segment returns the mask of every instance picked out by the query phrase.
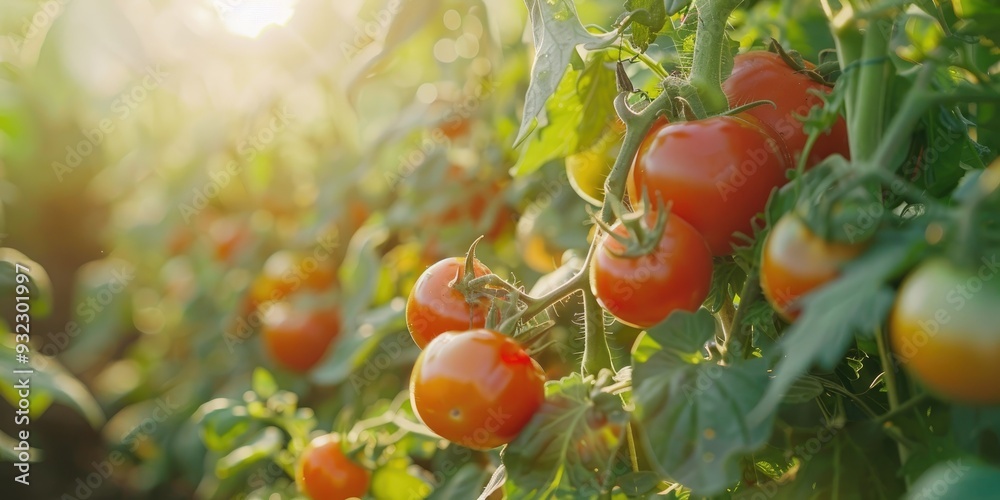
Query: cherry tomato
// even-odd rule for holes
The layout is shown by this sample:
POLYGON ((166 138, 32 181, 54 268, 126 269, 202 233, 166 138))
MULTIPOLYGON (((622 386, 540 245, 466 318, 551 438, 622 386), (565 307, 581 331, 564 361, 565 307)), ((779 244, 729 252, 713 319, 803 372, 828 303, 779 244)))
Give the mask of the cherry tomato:
MULTIPOLYGON (((830 88, 789 67, 779 55, 764 51, 755 51, 735 56, 732 74, 722 85, 732 107, 760 100, 774 101, 775 107, 765 104, 750 109, 745 113, 755 117, 775 131, 780 136, 793 159, 797 160, 803 150, 808 137, 801 122, 795 115, 806 116, 811 108, 822 104, 822 99, 812 92, 830 92, 830 88)), ((843 118, 839 118, 830 130, 818 137, 807 160, 807 168, 814 165, 830 155, 839 154, 849 159, 850 155, 846 124, 843 118)), ((814 66, 807 64, 809 70, 814 66)))
POLYGON ((995 270, 985 265, 977 273, 961 268, 942 258, 934 258, 921 264, 902 283, 890 315, 889 336, 895 359, 933 392, 946 399, 974 405, 1000 405, 1000 333, 995 319, 1000 308, 1000 283, 995 270))
POLYGON ((351 460, 343 453, 339 436, 335 434, 326 434, 312 440, 300 457, 296 465, 296 484, 300 492, 315 500, 338 500, 363 497, 369 488, 371 477, 370 471, 351 460))
POLYGON ((323 291, 333 287, 337 280, 336 270, 328 252, 310 254, 286 250, 274 253, 265 262, 261 273, 252 283, 249 296, 254 307, 267 302, 280 300, 299 290, 316 291, 323 291))
POLYGON ((339 334, 340 328, 340 318, 338 313, 329 309, 315 309, 304 311, 294 310, 288 303, 279 303, 270 308, 264 318, 262 329, 263 342, 270 357, 283 367, 292 371, 302 373, 309 371, 325 354, 330 345, 339 334))
POLYGON ((861 253, 865 246, 827 241, 813 233, 797 214, 785 214, 775 224, 764 243, 760 275, 761 287, 768 301, 785 319, 791 321, 799 316, 801 306, 798 299, 826 283, 838 277, 841 267, 861 253))
MULTIPOLYGON (((430 267, 421 274, 408 297, 405 314, 407 326, 413 340, 419 347, 424 348, 432 339, 446 331, 480 328, 484 326, 490 303, 487 298, 482 298, 478 303, 469 304, 461 293, 450 285, 464 273, 465 257, 456 257, 441 260, 430 267)), ((491 274, 490 270, 476 259, 473 265, 475 277, 491 274)))
MULTIPOLYGON (((590 274, 591 288, 600 305, 623 323, 641 328, 648 328, 666 319, 670 313, 676 310, 693 311, 698 309, 707 296, 710 288, 712 272, 712 256, 705 241, 692 226, 671 213, 658 244, 650 254, 636 257, 617 256, 626 249, 621 243, 606 234, 602 236, 591 263, 590 274)), ((627 230, 620 221, 611 227, 615 233, 625 235, 627 230)), ((646 219, 651 221, 655 218, 651 213, 646 219)))
POLYGON ((633 203, 642 200, 642 191, 647 189, 651 202, 655 203, 658 193, 665 203, 672 202, 671 212, 691 224, 704 237, 714 255, 726 255, 732 253, 732 245, 739 241, 732 235, 736 232, 752 235, 751 222, 755 215, 763 211, 772 190, 786 183, 785 173, 790 164, 787 154, 779 142, 752 115, 719 116, 697 121, 673 123, 658 122, 643 140, 629 174, 628 193, 633 203))
POLYGON ((475 329, 470 331, 444 333, 433 340, 418 357, 410 377, 410 396, 414 411, 429 428, 444 438, 466 447, 483 450, 497 447, 513 440, 543 403, 545 375, 541 367, 511 338, 498 332, 484 329, 475 329))

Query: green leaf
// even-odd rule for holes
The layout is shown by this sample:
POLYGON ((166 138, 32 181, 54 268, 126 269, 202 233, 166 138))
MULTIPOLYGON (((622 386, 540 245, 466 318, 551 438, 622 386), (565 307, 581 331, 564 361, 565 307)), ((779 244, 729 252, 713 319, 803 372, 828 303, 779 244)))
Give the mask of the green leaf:
POLYGON ((231 449, 237 438, 242 437, 249 427, 251 418, 246 408, 239 401, 222 398, 218 398, 202 404, 191 419, 200 425, 202 439, 207 447, 211 450, 222 451, 231 449))
POLYGON ((593 498, 611 488, 614 461, 619 448, 622 444, 629 417, 619 397, 599 391, 602 384, 595 385, 593 377, 583 378, 577 373, 546 385, 546 401, 516 439, 505 448, 502 457, 508 475, 504 488, 508 498, 528 499, 535 498, 593 498))
POLYGON ((820 395, 824 393, 824 387, 816 378, 807 376, 794 381, 785 395, 783 401, 784 404, 799 404, 811 401, 820 395))
POLYGON ((731 259, 726 259, 716 263, 713 270, 710 291, 704 305, 708 309, 713 312, 717 312, 727 303, 732 303, 733 298, 742 288, 746 278, 746 274, 741 266, 731 259))
POLYGON ((682 10, 686 8, 690 5, 692 0, 664 0, 665 8, 665 13, 670 16, 672 16, 678 13, 682 10))
POLYGON ((457 469, 452 469, 455 463, 451 463, 445 467, 438 469, 437 474, 444 474, 444 482, 435 489, 426 499, 431 500, 448 500, 456 498, 475 498, 483 489, 484 485, 490 476, 483 468, 474 463, 466 463, 457 469))
POLYGON ((74 319, 66 325, 64 330, 51 337, 54 341, 45 348, 67 348, 66 355, 61 356, 68 368, 77 373, 87 370, 105 359, 106 354, 118 344, 128 329, 134 328, 132 318, 132 302, 129 288, 135 277, 135 268, 132 263, 116 258, 107 258, 88 263, 80 268, 77 274, 77 285, 74 294, 74 319))
POLYGON ((830 371, 839 364, 857 332, 873 331, 881 325, 892 303, 895 294, 888 283, 909 268, 913 259, 919 256, 925 244, 922 229, 915 225, 903 230, 887 229, 879 232, 869 250, 846 266, 841 277, 803 298, 804 310, 802 316, 787 329, 778 344, 778 349, 768 354, 782 357, 774 369, 774 377, 764 397, 749 416, 750 421, 771 417, 793 384, 814 365, 830 371))
POLYGON ((277 392, 278 386, 272 374, 267 369, 260 367, 254 369, 252 377, 252 387, 254 392, 258 395, 260 399, 265 399, 269 398, 277 392))
POLYGON ((644 52, 650 44, 655 41, 658 33, 663 27, 667 19, 665 2, 661 0, 626 0, 625 9, 632 12, 633 20, 631 27, 632 31, 631 37, 632 43, 640 52, 644 52))
POLYGON ((905 498, 909 500, 963 499, 968 498, 982 498, 1000 491, 1000 469, 984 465, 971 463, 971 460, 956 459, 937 465, 924 474, 912 485, 905 498))
POLYGON ((311 378, 314 382, 325 385, 340 383, 349 377, 352 387, 358 391, 375 381, 380 374, 393 367, 412 362, 416 356, 415 345, 405 327, 405 304, 400 298, 383 307, 365 313, 355 320, 357 326, 348 330, 350 334, 342 335, 328 351, 325 357, 311 373, 311 378))
POLYGON ((972 453, 982 453, 984 445, 989 439, 995 442, 1000 441, 1000 407, 970 407, 958 405, 954 405, 951 412, 951 423, 950 428, 956 444, 966 451, 972 453))
POLYGON ((582 45, 585 49, 592 50, 610 46, 618 37, 614 31, 600 35, 591 34, 580 23, 573 0, 525 0, 530 16, 535 49, 535 57, 531 72, 531 78, 526 95, 522 119, 515 143, 520 144, 532 130, 532 123, 545 107, 546 103, 556 90, 578 46, 582 45))
POLYGON ((53 358, 49 358, 36 353, 28 353, 29 364, 21 364, 16 361, 16 353, 13 343, 14 338, 10 335, 0 345, 0 371, 13 377, 10 383, 0 385, 0 393, 13 407, 17 407, 20 398, 18 391, 23 390, 21 381, 27 381, 27 388, 30 392, 29 399, 31 403, 30 417, 40 416, 48 407, 52 401, 61 403, 77 411, 93 428, 98 429, 105 423, 106 418, 102 409, 87 387, 75 377, 53 358), (32 370, 31 374, 14 374, 12 370, 32 370))
POLYGON ((41 318, 47 316, 52 308, 52 287, 51 282, 44 268, 21 252, 12 248, 0 248, 0 289, 4 297, 11 296, 9 304, 16 300, 12 297, 25 295, 29 297, 30 312, 31 318, 41 318), (16 294, 17 285, 25 285, 28 289, 28 294, 16 294), (23 275, 19 282, 18 275, 23 275))
POLYGON ((635 358, 633 373, 633 400, 635 404, 635 417, 641 425, 644 442, 650 456, 663 473, 699 494, 712 495, 720 493, 737 482, 741 473, 740 461, 743 456, 763 446, 771 433, 773 416, 751 424, 744 418, 763 394, 767 385, 767 364, 760 358, 723 367, 704 358, 703 345, 715 336, 715 320, 709 312, 703 309, 695 313, 675 312, 664 322, 648 330, 648 337, 660 345, 660 349, 643 361, 635 358))
MULTIPOLYGON (((431 491, 431 487, 416 475, 407 470, 408 460, 404 459, 394 459, 375 470, 372 476, 370 495, 380 500, 417 500, 427 498, 431 491)), ((471 491, 467 491, 465 496, 471 498, 471 491)))
POLYGON ((615 116, 613 101, 617 91, 614 71, 605 65, 609 60, 602 54, 597 54, 588 61, 582 70, 571 69, 565 73, 554 93, 545 105, 547 124, 539 130, 523 148, 518 162, 515 166, 516 175, 528 175, 549 161, 566 157, 591 146, 599 140, 615 116))
POLYGON ((380 260, 376 249, 383 243, 387 235, 385 230, 377 228, 363 228, 354 234, 349 244, 348 250, 338 271, 339 281, 343 288, 342 314, 347 318, 353 318, 367 307, 375 293, 378 282, 380 260))
POLYGON ((809 439, 793 448, 792 452, 800 463, 794 481, 779 486, 772 482, 762 484, 748 491, 764 493, 765 498, 797 500, 808 498, 857 498, 890 500, 900 498, 905 486, 900 477, 888 471, 895 470, 899 463, 896 444, 886 437, 879 427, 871 422, 849 427, 822 426, 809 439))
POLYGON ((276 453, 284 447, 284 435, 277 427, 269 426, 260 431, 245 445, 239 447, 217 461, 215 470, 218 477, 226 478, 262 460, 274 457, 276 453))

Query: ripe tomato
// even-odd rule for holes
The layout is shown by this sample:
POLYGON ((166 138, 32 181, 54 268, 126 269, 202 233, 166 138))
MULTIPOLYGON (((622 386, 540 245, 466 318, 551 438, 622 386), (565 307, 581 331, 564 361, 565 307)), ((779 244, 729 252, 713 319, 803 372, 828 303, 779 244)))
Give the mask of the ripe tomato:
POLYGON ((978 274, 958 267, 943 258, 936 258, 920 264, 902 283, 890 316, 889 335, 895 358, 933 392, 947 399, 970 404, 993 405, 1000 404, 1000 356, 1000 333, 994 319, 1000 306, 1000 284, 996 280, 996 271, 984 266, 978 274))
POLYGON ((511 338, 498 332, 484 329, 475 329, 470 331, 444 333, 433 340, 418 357, 410 377, 410 398, 414 411, 429 428, 446 439, 466 447, 484 450, 493 448, 512 441, 543 403, 545 375, 541 367, 511 338))
MULTIPOLYGON (((822 99, 811 92, 816 91, 830 93, 828 87, 789 67, 779 55, 764 51, 755 51, 735 56, 732 74, 722 85, 732 107, 760 100, 768 100, 775 103, 774 107, 765 104, 750 109, 745 113, 755 117, 773 129, 780 136, 792 158, 797 160, 804 148, 808 135, 804 131, 802 122, 796 119, 796 115, 806 116, 812 107, 822 104, 822 99)), ((843 118, 839 118, 832 128, 817 138, 808 158, 807 167, 811 167, 825 158, 836 153, 848 158, 850 154, 846 124, 843 118)))
MULTIPOLYGON (((705 241, 692 226, 679 217, 671 214, 658 245, 651 254, 638 257, 620 257, 613 254, 626 250, 622 244, 606 234, 602 236, 591 263, 590 274, 591 288, 600 305, 623 323, 645 329, 662 321, 674 310, 694 311, 698 309, 707 296, 710 288, 712 271, 712 256, 705 241)), ((611 227, 618 234, 625 235, 627 230, 620 221, 611 227)), ((647 220, 655 220, 654 214, 648 214, 647 220)))
POLYGON ((732 244, 737 242, 732 233, 752 234, 751 220, 757 213, 762 212, 773 189, 786 183, 785 173, 790 164, 787 153, 778 141, 752 115, 720 116, 690 122, 658 123, 643 140, 629 173, 628 194, 634 202, 641 200, 643 189, 648 190, 650 200, 655 203, 658 192, 664 203, 673 202, 671 212, 691 224, 704 238, 715 255, 726 255, 732 252, 732 244))
POLYGON ((289 370, 301 373, 309 371, 324 355, 332 341, 338 336, 340 329, 340 317, 336 311, 329 309, 316 309, 305 311, 294 311, 286 302, 272 306, 265 315, 262 330, 263 341, 267 352, 278 364, 289 370))
POLYGON ((297 463, 295 480, 298 490, 314 500, 337 500, 363 497, 369 488, 371 476, 370 471, 351 460, 342 452, 339 434, 327 434, 313 439, 302 454, 297 463))
POLYGON ((274 253, 265 262, 261 273, 252 283, 249 295, 251 302, 255 306, 272 301, 280 300, 299 290, 316 291, 324 291, 333 286, 337 280, 336 270, 328 252, 315 255, 286 250, 274 253))
POLYGON ((760 273, 761 288, 772 307, 788 321, 794 320, 800 313, 799 298, 837 277, 842 266, 862 252, 865 245, 856 245, 827 241, 813 233, 798 215, 789 213, 781 217, 775 224, 764 243, 760 273))
MULTIPOLYGON (((408 297, 405 314, 407 326, 413 340, 420 348, 424 348, 434 338, 447 331, 484 327, 490 303, 486 297, 475 304, 469 304, 462 293, 452 287, 451 283, 464 273, 465 258, 460 257, 442 259, 427 269, 421 274, 408 297)), ((490 270, 477 259, 473 263, 474 272, 476 277, 491 274, 490 270)))

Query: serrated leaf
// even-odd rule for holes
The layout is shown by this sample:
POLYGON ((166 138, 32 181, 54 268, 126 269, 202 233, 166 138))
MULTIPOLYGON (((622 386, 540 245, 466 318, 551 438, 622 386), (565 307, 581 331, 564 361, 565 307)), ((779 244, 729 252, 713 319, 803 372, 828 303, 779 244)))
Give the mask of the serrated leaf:
POLYGON ((845 428, 822 427, 815 435, 792 450, 801 463, 794 480, 781 486, 771 483, 762 484, 750 491, 755 495, 740 498, 753 498, 763 492, 767 498, 797 500, 805 498, 858 498, 887 500, 899 498, 906 486, 899 476, 889 473, 879 473, 874 471, 894 470, 898 465, 897 447, 874 423, 865 423, 845 428))
POLYGON ((612 482, 613 462, 622 443, 629 417, 617 396, 597 391, 592 377, 583 378, 577 373, 546 385, 546 401, 515 440, 506 447, 502 456, 507 473, 504 489, 509 498, 529 499, 566 498, 573 497, 590 498, 610 489, 612 482))
POLYGON ((733 365, 722 366, 704 359, 701 346, 715 335, 715 321, 711 314, 703 309, 695 313, 675 312, 664 322, 648 330, 648 336, 662 347, 643 361, 635 360, 633 364, 633 400, 635 404, 634 416, 641 425, 644 442, 650 456, 663 473, 699 494, 712 495, 720 493, 737 482, 741 475, 740 458, 764 445, 771 433, 773 415, 754 424, 747 423, 745 417, 763 394, 767 385, 767 366, 765 360, 759 358, 733 365))
POLYGON ((784 354, 774 369, 774 377, 764 397, 749 416, 750 421, 771 417, 793 383, 815 365, 830 371, 839 364, 857 332, 874 330, 881 325, 893 301, 894 293, 888 283, 908 268, 911 261, 919 255, 924 245, 923 232, 918 226, 901 230, 886 230, 879 233, 869 250, 847 265, 839 278, 802 299, 804 310, 802 316, 787 329, 779 342, 777 352, 784 354))
POLYGON ((664 0, 626 0, 625 9, 633 13, 632 33, 631 37, 632 43, 640 52, 645 52, 649 45, 656 40, 657 35, 664 25, 667 19, 666 7, 664 0))
POLYGON ((578 46, 593 50, 611 45, 618 37, 614 31, 600 35, 591 34, 580 23, 573 0, 525 0, 530 16, 535 49, 535 58, 532 66, 531 77, 526 96, 522 119, 515 143, 520 144, 531 131, 534 120, 545 107, 548 100, 556 90, 578 46))
POLYGON ((613 100, 617 92, 614 72, 605 65, 607 58, 599 53, 589 60, 582 70, 568 70, 545 105, 547 123, 523 147, 518 163, 514 166, 517 176, 530 174, 551 160, 562 158, 586 149, 599 141, 614 116, 613 100))
POLYGON ((732 303, 733 295, 742 289, 743 283, 746 278, 746 274, 743 269, 734 261, 728 259, 718 263, 714 266, 709 294, 704 304, 706 308, 713 312, 717 312, 727 303, 732 303))

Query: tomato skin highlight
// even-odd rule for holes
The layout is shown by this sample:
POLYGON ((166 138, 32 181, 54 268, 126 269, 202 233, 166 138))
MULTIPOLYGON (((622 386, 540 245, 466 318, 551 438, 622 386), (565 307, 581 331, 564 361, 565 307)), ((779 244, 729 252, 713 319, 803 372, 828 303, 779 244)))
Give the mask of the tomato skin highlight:
POLYGON ((432 340, 418 357, 410 377, 410 396, 413 410, 430 429, 447 440, 472 449, 487 450, 510 442, 516 437, 543 403, 545 375, 539 364, 527 354, 515 340, 499 332, 483 329, 445 333, 432 340))
POLYGON ((839 243, 827 241, 812 232, 798 215, 789 213, 780 218, 767 236, 762 253, 760 273, 760 282, 763 293, 774 309, 786 320, 792 321, 800 315, 801 307, 798 300, 813 290, 837 278, 843 265, 858 256, 864 249, 864 245, 839 243))
POLYGON ((281 366, 289 370, 300 373, 308 372, 323 358, 330 345, 339 334, 340 328, 340 316, 335 310, 325 309, 302 312, 293 310, 285 304, 279 304, 272 307, 265 316, 262 331, 262 336, 265 348, 271 358, 281 366))
POLYGON ((942 258, 934 258, 919 265, 902 283, 890 315, 889 337, 894 356, 913 376, 925 384, 932 392, 945 399, 972 405, 1000 405, 1000 334, 1000 328, 995 320, 1000 304, 1000 284, 990 280, 998 277, 994 274, 983 279, 975 273, 960 268, 942 258))
POLYGON ((342 451, 339 436, 335 434, 327 434, 313 439, 304 451, 296 465, 295 481, 300 492, 315 500, 339 500, 364 496, 370 486, 371 472, 348 458, 342 451))
MULTIPOLYGON (((405 313, 407 327, 415 343, 422 349, 437 336, 448 331, 458 331, 484 327, 490 303, 485 297, 473 306, 468 303, 462 293, 449 285, 464 271, 465 257, 445 258, 431 266, 422 273, 408 296, 405 313)), ((491 274, 490 270, 477 259, 473 264, 475 277, 491 274)))
MULTIPOLYGON (((805 146, 808 136, 804 131, 803 123, 794 116, 807 116, 811 107, 823 105, 823 100, 812 92, 830 93, 831 89, 802 73, 797 72, 787 65, 778 54, 765 51, 753 51, 735 56, 732 74, 723 82, 723 89, 732 108, 755 101, 764 100, 772 101, 775 106, 765 104, 749 109, 745 113, 754 116, 771 128, 779 135, 792 158, 797 161, 805 146)), ((829 156, 839 154, 849 160, 850 154, 846 123, 841 116, 828 131, 818 136, 806 163, 807 168, 813 166, 829 156)), ((807 68, 812 69, 813 65, 807 63, 807 68)))
POLYGON ((644 189, 648 191, 650 201, 655 204, 658 193, 665 204, 672 201, 671 212, 691 224, 705 239, 715 256, 732 254, 732 245, 740 241, 733 236, 734 231, 752 236, 752 218, 764 210, 771 191, 787 182, 785 174, 791 163, 781 143, 753 116, 741 114, 736 116, 718 116, 698 121, 672 123, 660 122, 653 127, 640 146, 630 171, 627 185, 629 197, 635 203, 640 200, 644 189))
MULTIPOLYGON (((652 254, 631 258, 625 258, 613 255, 624 251, 623 245, 606 234, 602 235, 591 264, 590 273, 590 286, 600 305, 623 323, 640 328, 648 328, 664 320, 675 310, 696 311, 703 303, 710 289, 713 261, 707 244, 692 226, 679 217, 670 214, 661 239, 652 254)), ((626 227, 620 221, 611 227, 616 234, 626 235, 626 227)), ((655 216, 651 214, 646 217, 651 226, 655 220, 655 216)))

